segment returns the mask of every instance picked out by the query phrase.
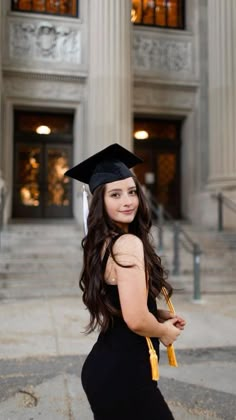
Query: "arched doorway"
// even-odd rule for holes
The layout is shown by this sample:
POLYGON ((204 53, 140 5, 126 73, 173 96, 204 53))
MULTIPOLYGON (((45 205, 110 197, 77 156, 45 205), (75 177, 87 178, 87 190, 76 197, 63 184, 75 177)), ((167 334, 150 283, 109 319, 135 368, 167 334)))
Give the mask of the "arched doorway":
POLYGON ((72 198, 71 183, 68 178, 64 178, 64 173, 71 164, 71 160, 73 141, 73 114, 24 111, 15 111, 14 118, 14 166, 13 203, 12 216, 26 218, 61 218, 72 217, 72 198))
POLYGON ((157 201, 163 205, 166 210, 170 213, 173 218, 181 218, 181 185, 180 174, 181 140, 180 136, 181 130, 181 121, 177 120, 163 120, 144 117, 135 117, 134 124, 134 152, 146 162, 135 170, 137 176, 141 183, 145 184, 157 201), (140 132, 147 132, 141 135, 140 132), (142 137, 140 140, 135 137, 142 137))

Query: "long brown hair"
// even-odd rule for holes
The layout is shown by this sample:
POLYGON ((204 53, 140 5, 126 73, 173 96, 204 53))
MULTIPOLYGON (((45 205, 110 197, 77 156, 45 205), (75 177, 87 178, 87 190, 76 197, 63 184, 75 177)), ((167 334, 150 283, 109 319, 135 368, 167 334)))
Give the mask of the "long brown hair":
MULTIPOLYGON (((112 249, 111 240, 111 236, 124 234, 121 228, 117 226, 107 214, 104 203, 105 184, 96 188, 93 195, 88 218, 88 233, 82 241, 82 245, 84 253, 83 268, 79 283, 83 293, 83 301, 90 313, 90 321, 86 330, 88 333, 93 331, 98 326, 102 332, 106 331, 113 321, 113 316, 121 316, 120 312, 110 302, 104 278, 104 268, 102 262, 102 253, 104 248, 104 244, 108 242, 108 248, 111 255, 115 259, 112 249)), ((162 266, 160 257, 156 253, 153 246, 150 234, 151 222, 151 217, 146 198, 139 183, 134 176, 139 204, 138 210, 134 219, 129 225, 129 232, 140 238, 144 247, 144 256, 146 272, 148 275, 148 285, 150 294, 155 298, 159 296, 163 285, 167 290, 170 297, 172 293, 172 288, 166 280, 167 274, 162 266)))

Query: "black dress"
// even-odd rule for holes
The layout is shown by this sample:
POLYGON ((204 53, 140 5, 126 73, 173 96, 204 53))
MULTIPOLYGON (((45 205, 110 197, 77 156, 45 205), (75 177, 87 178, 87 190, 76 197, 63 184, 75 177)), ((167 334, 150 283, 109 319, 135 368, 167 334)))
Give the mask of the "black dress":
MULTIPOLYGON (((131 331, 121 317, 114 317, 114 324, 104 333, 100 333, 97 341, 85 361, 81 374, 82 384, 93 412, 95 420, 173 420, 174 418, 157 386, 157 382, 152 380, 148 348, 145 337, 139 335, 131 331)), ((112 303, 116 308, 120 309, 120 303, 117 285, 106 285, 108 294, 112 303)), ((148 296, 148 307, 150 312, 157 317, 156 301, 150 296, 148 296)), ((152 342, 159 357, 159 340, 156 338, 152 338, 152 342)), ((108 256, 106 252, 103 263, 105 267, 108 256)))

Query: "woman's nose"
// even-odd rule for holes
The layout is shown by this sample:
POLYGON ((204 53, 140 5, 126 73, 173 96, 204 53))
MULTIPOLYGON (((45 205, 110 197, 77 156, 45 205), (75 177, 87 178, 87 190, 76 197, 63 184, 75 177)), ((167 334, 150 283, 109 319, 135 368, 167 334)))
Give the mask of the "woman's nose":
POLYGON ((132 204, 132 198, 128 195, 126 195, 124 199, 124 205, 129 206, 132 204))

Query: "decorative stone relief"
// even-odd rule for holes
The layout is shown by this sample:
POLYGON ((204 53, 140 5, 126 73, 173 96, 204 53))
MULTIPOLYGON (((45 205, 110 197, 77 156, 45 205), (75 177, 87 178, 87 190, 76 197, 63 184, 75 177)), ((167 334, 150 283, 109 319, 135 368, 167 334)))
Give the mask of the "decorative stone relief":
POLYGON ((70 63, 81 64, 81 34, 79 29, 64 25, 56 24, 46 21, 42 22, 34 21, 27 23, 23 22, 11 21, 9 29, 9 47, 10 57, 14 58, 27 60, 40 61, 70 63))
POLYGON ((181 40, 158 38, 148 37, 143 34, 134 34, 133 53, 134 51, 134 68, 138 71, 156 71, 162 73, 192 73, 192 44, 191 40, 181 40))

